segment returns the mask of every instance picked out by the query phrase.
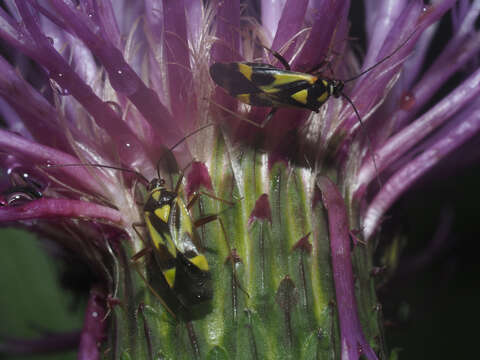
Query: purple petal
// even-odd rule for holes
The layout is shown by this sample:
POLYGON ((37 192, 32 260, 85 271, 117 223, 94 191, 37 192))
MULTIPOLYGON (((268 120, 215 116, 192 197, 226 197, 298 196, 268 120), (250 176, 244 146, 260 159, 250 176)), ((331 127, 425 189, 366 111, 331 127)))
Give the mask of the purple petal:
MULTIPOLYGON (((480 92, 480 70, 479 69, 445 98, 417 120, 407 127, 393 136, 379 149, 375 151, 375 156, 376 168, 380 171, 394 162, 413 146, 421 142, 424 138, 443 124, 454 114, 462 109, 471 101, 477 97, 480 92)), ((376 172, 375 165, 370 157, 360 170, 356 180, 356 184, 354 188, 355 196, 360 196, 365 188, 372 180, 375 176, 376 172)))
POLYGON ((82 360, 98 360, 102 357, 98 346, 105 340, 106 334, 105 335, 106 324, 105 320, 106 310, 105 296, 98 291, 99 290, 91 289, 89 299, 85 313, 84 325, 82 331, 78 353, 77 359, 82 360))
MULTIPOLYGON (((4 130, 0 130, 0 148, 5 152, 13 155, 18 158, 30 161, 30 165, 41 165, 54 164, 58 165, 63 164, 79 164, 79 159, 60 151, 28 140, 4 130)), ((103 189, 84 167, 65 167, 55 168, 56 173, 61 174, 64 179, 67 178, 72 179, 72 183, 79 182, 80 186, 85 189, 89 189, 94 192, 101 193, 103 189)))
MULTIPOLYGON (((127 142, 131 147, 136 149, 135 157, 142 152, 143 147, 136 137, 112 109, 109 105, 105 103, 95 95, 90 87, 74 72, 69 64, 56 52, 51 43, 42 33, 30 8, 24 3, 20 1, 17 4, 22 16, 25 26, 33 38, 17 47, 33 58, 49 70, 51 78, 75 97, 92 115, 100 126, 107 130, 107 133, 114 135, 120 143, 120 147, 116 149, 118 153, 127 142)), ((7 34, 1 33, 5 40, 15 43, 7 34)), ((125 162, 134 161, 131 159, 125 159, 125 162)), ((113 149, 109 145, 110 153, 113 149)), ((20 37, 29 37, 24 34, 20 37)))
POLYGON ((316 181, 322 193, 323 203, 327 210, 328 214, 329 231, 332 260, 333 275, 340 326, 341 340, 341 360, 352 360, 360 358, 359 349, 362 349, 362 355, 369 359, 378 359, 375 353, 367 342, 363 333, 358 315, 357 303, 355 298, 354 283, 350 247, 349 227, 346 208, 344 200, 335 185, 326 177, 322 176, 316 181))
POLYGON ((241 60, 239 31, 240 27, 240 4, 239 0, 233 0, 227 1, 215 0, 217 3, 217 9, 216 20, 217 24, 216 37, 219 39, 212 45, 211 56, 212 62, 228 62, 241 60))
MULTIPOLYGON (((0 116, 6 124, 6 128, 12 132, 30 140, 34 139, 32 135, 26 127, 15 110, 2 98, 0 98, 0 116)), ((1 86, 2 86, 0 83, 0 93, 3 97, 1 86)))
POLYGON ((432 146, 416 158, 408 163, 395 173, 382 188, 370 204, 365 214, 363 223, 365 237, 368 238, 372 235, 388 209, 404 192, 410 188, 413 183, 436 165, 450 153, 458 148, 464 143, 477 135, 480 130, 480 112, 477 107, 477 110, 473 112, 467 117, 459 116, 455 123, 445 136, 436 141, 432 146))
POLYGON ((122 35, 120 32, 118 24, 117 24, 115 15, 111 0, 103 0, 100 2, 96 0, 88 0, 90 1, 81 3, 85 8, 84 12, 86 13, 88 17, 98 25, 102 34, 102 37, 109 39, 111 43, 119 49, 121 49, 122 45, 122 35))
POLYGON ((203 13, 204 9, 201 2, 194 0, 185 0, 185 10, 188 20, 186 25, 188 30, 187 32, 189 41, 193 44, 198 44, 203 30, 203 13))
POLYGON ((120 212, 111 208, 88 202, 79 200, 51 199, 42 198, 38 200, 32 201, 22 206, 0 207, 0 222, 7 222, 23 220, 42 219, 73 218, 77 218, 97 220, 107 221, 121 225, 122 219, 120 212))
POLYGON ((19 77, 16 71, 0 56, 0 94, 17 113, 21 118, 24 125, 37 141, 44 143, 55 143, 58 149, 70 151, 71 148, 66 139, 62 128, 58 126, 58 119, 56 111, 44 98, 25 81, 19 77))
POLYGON ((405 123, 409 123, 411 119, 419 110, 423 108, 426 104, 446 82, 451 77, 465 65, 469 61, 479 53, 480 49, 480 38, 477 32, 474 36, 471 31, 475 31, 468 26, 468 33, 456 33, 453 39, 447 45, 418 82, 416 86, 412 89, 410 94, 415 100, 413 106, 409 107, 407 111, 400 111, 394 115, 396 118, 396 125, 401 126, 405 123))
POLYGON ((278 51, 283 49, 282 53, 284 58, 289 61, 295 49, 295 41, 284 48, 287 43, 301 28, 303 24, 308 3, 308 0, 287 0, 287 1, 284 7, 272 45, 272 49, 278 51))
MULTIPOLYGON (((169 1, 171 0, 164 0, 163 6, 164 10, 164 40, 163 44, 167 65, 167 69, 171 107, 173 115, 179 120, 190 123, 192 115, 190 113, 192 109, 193 101, 196 97, 192 84, 193 80, 190 65, 190 58, 189 49, 187 41, 187 31, 185 11, 185 5, 183 0, 169 1)), ((185 129, 186 122, 179 125, 185 129)))
POLYGON ((326 1, 318 3, 318 7, 314 11, 313 15, 314 19, 310 35, 299 55, 292 65, 292 68, 302 71, 306 71, 320 64, 326 57, 329 49, 330 41, 335 31, 339 19, 346 18, 349 5, 348 1, 326 1))
POLYGON ((407 5, 405 0, 398 1, 396 0, 387 0, 379 3, 376 1, 367 1, 366 6, 367 24, 371 24, 367 28, 368 40, 368 50, 364 60, 364 69, 376 63, 376 59, 381 49, 384 45, 386 39, 392 28, 400 15, 407 5))
MULTIPOLYGON (((124 59, 120 51, 107 39, 100 37, 89 28, 88 21, 83 13, 76 11, 60 0, 52 0, 52 4, 62 17, 69 20, 69 25, 80 39, 85 43, 102 64, 108 73, 111 84, 114 89, 128 97, 147 121, 151 124, 153 129, 163 129, 156 132, 157 138, 162 146, 170 146, 177 139, 181 138, 177 124, 171 120, 171 116, 163 104, 161 104, 156 93, 147 87, 124 59)), ((140 144, 136 144, 140 150, 141 148, 140 144)), ((116 123, 122 123, 120 120, 116 123)))
POLYGON ((275 36, 282 12, 282 11, 287 0, 261 0, 261 8, 262 24, 269 32, 270 37, 272 38, 275 36))

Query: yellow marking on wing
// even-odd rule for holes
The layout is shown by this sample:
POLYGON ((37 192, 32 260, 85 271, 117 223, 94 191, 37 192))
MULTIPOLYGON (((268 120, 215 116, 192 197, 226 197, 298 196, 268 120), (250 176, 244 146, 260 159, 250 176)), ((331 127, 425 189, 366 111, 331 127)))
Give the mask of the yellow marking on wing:
POLYGON ((157 250, 160 248, 160 245, 164 245, 172 256, 176 258, 176 248, 172 241, 171 237, 169 233, 163 234, 164 237, 161 235, 154 226, 151 221, 150 216, 153 215, 149 212, 145 212, 145 220, 150 239, 157 250), (163 237, 167 239, 166 244, 163 237))
POLYGON ((326 80, 322 80, 322 84, 326 87, 328 88, 328 84, 329 85, 327 81, 326 80))
POLYGON ((235 97, 240 101, 244 103, 249 104, 250 104, 250 94, 239 94, 235 97))
POLYGON ((155 210, 154 212, 156 216, 160 218, 163 222, 168 223, 168 219, 170 214, 171 207, 168 204, 156 209, 155 210))
POLYGON ((154 200, 158 202, 161 192, 160 190, 156 189, 152 191, 150 195, 154 200))
POLYGON ((163 274, 170 288, 173 288, 175 284, 175 282, 176 268, 174 267, 163 272, 163 274))
POLYGON ((276 93, 282 90, 282 89, 278 87, 274 87, 273 85, 268 85, 264 86, 259 86, 260 89, 265 93, 276 93))
POLYGON ((181 228, 182 232, 187 233, 191 235, 193 231, 193 224, 189 213, 184 202, 179 198, 177 196, 176 200, 181 212, 181 219, 180 217, 181 228))
POLYGON ((299 102, 303 104, 307 104, 308 91, 305 89, 303 89, 291 95, 292 98, 299 102))
POLYGON ((251 81, 252 75, 253 70, 251 66, 240 63, 238 63, 238 68, 239 72, 243 74, 249 81, 251 81))
POLYGON ((319 103, 323 103, 328 99, 329 95, 330 94, 326 91, 323 93, 317 98, 317 100, 319 103))
POLYGON ((272 86, 278 86, 298 81, 306 81, 311 84, 313 84, 317 81, 317 77, 310 75, 311 74, 292 72, 286 72, 282 73, 276 74, 274 76, 275 80, 269 85, 272 86))
POLYGON ((203 271, 208 271, 209 269, 208 261, 207 260, 205 256, 201 254, 198 255, 190 259, 189 258, 190 262, 197 266, 197 267, 203 271))

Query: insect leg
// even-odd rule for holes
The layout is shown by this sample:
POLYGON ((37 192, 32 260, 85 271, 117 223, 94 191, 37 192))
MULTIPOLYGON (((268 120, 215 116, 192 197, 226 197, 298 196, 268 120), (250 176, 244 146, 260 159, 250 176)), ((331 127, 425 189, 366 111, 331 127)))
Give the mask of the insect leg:
POLYGON ((187 205, 187 208, 189 211, 194 204, 199 198, 202 195, 209 197, 215 200, 220 201, 227 204, 231 206, 232 206, 236 205, 232 202, 225 199, 221 198, 209 193, 202 191, 195 193, 195 194, 192 198, 187 205))
MULTIPOLYGON (((175 318, 177 318, 175 314, 167 304, 165 301, 158 293, 149 283, 145 276, 142 272, 139 267, 139 260, 143 257, 151 253, 154 249, 150 246, 148 246, 138 252, 131 257, 131 260, 134 267, 139 276, 141 277, 145 284, 151 292, 160 302, 165 309, 175 318)), ((144 244, 147 243, 142 235, 138 230, 137 227, 144 226, 146 225, 143 223, 133 223, 132 226, 134 230, 141 239, 144 244)))
POLYGON ((274 115, 278 109, 279 108, 273 107, 267 115, 263 121, 260 125, 260 128, 264 128, 268 123, 274 115))
POLYGON ((280 54, 276 51, 262 45, 263 48, 268 51, 284 66, 287 71, 290 71, 291 69, 291 68, 287 60, 280 54))
POLYGON ((330 77, 334 77, 334 71, 332 67, 331 62, 327 60, 323 60, 321 63, 313 67, 307 71, 305 72, 311 74, 317 73, 315 74, 322 73, 323 73, 324 69, 327 68, 330 74, 330 77))
POLYGON ((195 227, 199 227, 216 220, 218 221, 221 227, 228 250, 229 255, 225 262, 230 261, 232 266, 232 271, 235 283, 245 294, 249 297, 248 293, 241 285, 238 279, 235 266, 236 262, 240 261, 236 255, 235 249, 232 249, 230 245, 225 227, 222 220, 217 213, 212 215, 209 215, 195 221, 194 224, 195 227))

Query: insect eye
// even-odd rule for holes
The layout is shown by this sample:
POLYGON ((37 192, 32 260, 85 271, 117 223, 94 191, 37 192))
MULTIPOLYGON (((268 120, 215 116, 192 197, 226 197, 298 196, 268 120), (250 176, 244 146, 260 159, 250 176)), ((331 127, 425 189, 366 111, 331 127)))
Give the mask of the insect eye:
POLYGON ((161 188, 164 187, 165 183, 166 182, 162 179, 155 178, 151 180, 147 187, 147 191, 151 191, 157 188, 161 188))

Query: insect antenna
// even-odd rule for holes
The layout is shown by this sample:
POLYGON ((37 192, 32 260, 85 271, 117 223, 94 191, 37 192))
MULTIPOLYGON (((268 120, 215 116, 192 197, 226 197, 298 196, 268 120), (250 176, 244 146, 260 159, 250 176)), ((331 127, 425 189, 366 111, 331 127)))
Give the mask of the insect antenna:
POLYGON ((78 167, 76 166, 91 167, 104 168, 122 171, 125 172, 132 173, 139 177, 139 178, 147 184, 149 183, 148 179, 138 171, 131 169, 114 166, 102 164, 79 163, 78 163, 76 164, 48 164, 43 167, 47 168, 62 167, 78 167))
POLYGON ((364 75, 375 68, 394 56, 413 36, 417 30, 415 30, 392 52, 388 55, 375 64, 369 67, 365 70, 349 79, 343 80, 338 80, 337 89, 337 94, 341 95, 345 99, 349 102, 353 109, 355 114, 358 119, 363 132, 365 133, 369 146, 369 151, 371 154, 372 160, 376 174, 377 174, 377 180, 380 187, 382 186, 381 180, 378 175, 378 168, 376 163, 375 156, 372 149, 372 140, 365 127, 357 108, 350 97, 343 92, 343 88, 344 84, 355 80, 364 75))
MULTIPOLYGON (((103 168, 116 170, 130 173, 134 174, 140 178, 144 182, 147 184, 150 182, 146 177, 139 172, 135 170, 111 165, 102 164, 80 163, 74 164, 49 164, 40 167, 46 168, 65 167, 75 167, 79 166, 86 167, 90 167, 103 168)), ((209 123, 197 129, 186 135, 178 141, 173 146, 168 149, 168 153, 172 151, 183 142, 190 137, 194 135, 204 129, 215 124, 209 123)), ((162 159, 165 155, 164 153, 157 163, 157 173, 159 178, 161 178, 159 171, 159 166, 162 159)))
POLYGON ((374 166, 375 172, 377 175, 377 179, 379 187, 382 187, 382 183, 379 176, 378 175, 378 170, 375 158, 375 154, 372 149, 372 141, 370 136, 364 125, 364 124, 358 111, 352 100, 347 95, 340 91, 341 96, 349 102, 353 109, 358 119, 363 132, 366 136, 368 144, 369 151, 372 158, 372 161, 374 166))
POLYGON ((416 32, 418 30, 414 30, 397 48, 395 48, 393 52, 386 56, 378 62, 360 73, 356 75, 351 78, 344 80, 342 80, 343 83, 347 83, 357 79, 375 68, 383 63, 395 55, 413 36, 416 32))
POLYGON ((170 153, 177 147, 190 137, 207 128, 216 124, 213 123, 208 123, 196 129, 183 137, 172 146, 165 151, 164 152, 157 162, 156 167, 158 178, 161 178, 160 173, 160 165, 163 159, 167 153, 170 153))

